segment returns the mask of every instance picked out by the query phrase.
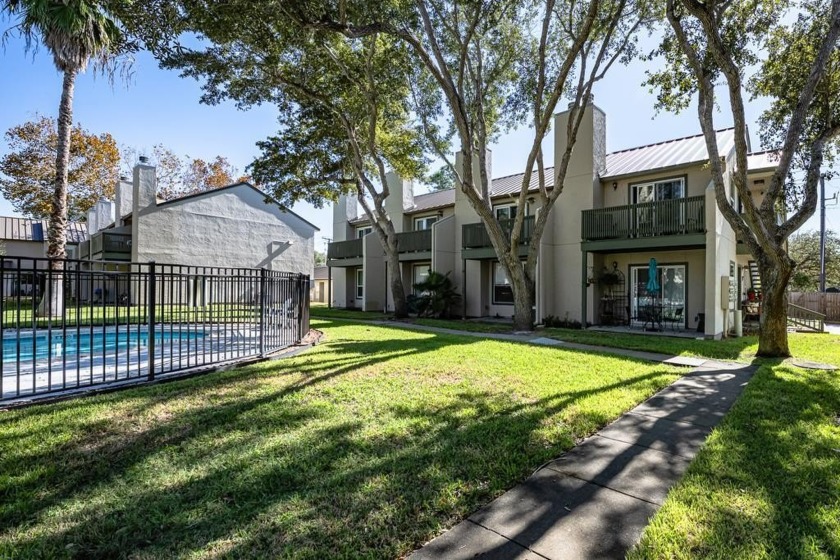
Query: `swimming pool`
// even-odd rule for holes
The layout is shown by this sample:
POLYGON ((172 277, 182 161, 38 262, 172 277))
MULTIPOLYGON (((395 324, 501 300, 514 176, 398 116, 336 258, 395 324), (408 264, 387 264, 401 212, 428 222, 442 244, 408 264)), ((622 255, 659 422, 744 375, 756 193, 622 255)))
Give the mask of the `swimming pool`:
MULTIPOLYGON (((105 355, 146 346, 148 342, 148 332, 144 330, 93 332, 81 330, 65 333, 54 331, 51 335, 45 332, 33 333, 23 333, 15 337, 4 337, 3 342, 2 363, 28 362, 65 356, 100 354, 105 355)), ((205 334, 200 331, 158 331, 155 336, 155 344, 196 341, 204 338, 205 334)))

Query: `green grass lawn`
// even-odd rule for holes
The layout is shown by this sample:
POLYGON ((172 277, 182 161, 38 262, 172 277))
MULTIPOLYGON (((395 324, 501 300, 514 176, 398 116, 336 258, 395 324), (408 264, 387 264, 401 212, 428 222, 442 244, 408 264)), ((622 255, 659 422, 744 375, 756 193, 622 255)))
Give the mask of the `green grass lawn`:
POLYGON ((534 469, 681 375, 684 370, 617 357, 463 337, 323 320, 312 323, 326 333, 324 343, 297 357, 159 385, 0 413, 0 558, 215 558, 219 557, 388 558, 406 554, 528 476, 534 469))
MULTIPOLYGON (((783 364, 764 363, 720 426, 713 432, 681 481, 670 493, 663 507, 646 530, 640 544, 629 557, 636 560, 649 558, 840 559, 840 373, 806 370, 783 364)), ((840 364, 840 352, 803 356, 840 364)))
MULTIPOLYGON (((643 535, 641 543, 628 556, 633 560, 669 558, 818 559, 840 558, 840 373, 800 369, 785 362, 755 359, 756 337, 715 341, 546 328, 545 333, 562 340, 674 354, 753 362, 759 369, 724 421, 715 429, 680 483, 676 486, 643 535)), ((795 357, 840 365, 840 335, 791 333, 789 340, 795 357)), ((422 320, 422 324, 492 332, 509 331, 508 326, 477 323, 422 320)))
MULTIPOLYGON (((19 305, 11 299, 3 303, 2 314, 3 328, 40 328, 70 326, 146 324, 148 308, 142 305, 118 305, 113 303, 99 304, 76 304, 68 301, 63 317, 40 317, 35 314, 30 301, 21 301, 19 305)), ((251 305, 227 304, 214 304, 203 306, 171 305, 155 305, 157 322, 211 323, 230 322, 255 322, 259 320, 257 308, 251 305)))
MULTIPOLYGON (((643 333, 625 333, 555 328, 540 328, 535 331, 536 334, 569 342, 682 356, 700 357, 745 362, 753 362, 758 348, 758 336, 749 336, 719 340, 709 340, 698 338, 656 336, 643 333)), ((825 334, 803 333, 789 333, 789 340, 792 353, 798 357, 806 357, 818 361, 826 361, 821 356, 840 356, 840 340, 840 336, 825 334)), ((413 319, 411 322, 420 325, 483 333, 511 333, 510 324, 488 322, 430 319, 413 319)), ((370 313, 355 311, 333 310, 338 313, 345 312, 347 319, 373 319, 370 313)), ((833 362, 840 366, 840 357, 833 362)))

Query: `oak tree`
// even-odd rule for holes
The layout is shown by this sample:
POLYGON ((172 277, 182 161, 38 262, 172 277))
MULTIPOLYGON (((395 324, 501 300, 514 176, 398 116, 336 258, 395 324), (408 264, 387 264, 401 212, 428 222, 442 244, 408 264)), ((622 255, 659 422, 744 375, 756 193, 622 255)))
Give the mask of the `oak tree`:
MULTIPOLYGON (((790 282, 791 291, 810 292, 815 292, 819 290, 820 273, 820 236, 818 231, 794 233, 790 238, 788 244, 788 251, 796 266, 790 282)), ((832 231, 827 231, 825 247, 826 275, 826 287, 840 287, 840 237, 832 231)))
POLYGON ((828 148, 840 134, 839 110, 840 86, 838 39, 840 35, 840 0, 806 0, 802 2, 763 0, 732 2, 728 0, 666 0, 666 15, 670 28, 660 49, 668 64, 665 69, 652 75, 650 82, 659 89, 661 106, 674 109, 687 107, 696 93, 698 117, 706 142, 718 208, 756 260, 761 278, 763 301, 761 314, 758 356, 785 357, 790 355, 787 333, 787 289, 796 264, 786 250, 786 241, 816 210, 819 179, 828 148), (745 112, 745 93, 769 96, 772 104, 761 120, 765 147, 777 150, 778 162, 760 203, 753 202, 747 183, 749 145, 745 112), (715 135, 716 107, 724 104, 731 113, 735 131, 734 162, 723 161, 715 135), (791 24, 788 10, 795 10, 799 13, 791 24), (734 185, 737 201, 730 194, 729 185, 734 185), (718 97, 718 83, 725 94, 718 97))
MULTIPOLYGON (((275 6, 241 0, 208 7, 185 2, 178 5, 183 14, 165 35, 142 27, 136 33, 149 38, 149 44, 166 67, 181 69, 184 74, 204 80, 203 102, 212 103, 231 98, 241 107, 270 102, 278 108, 280 129, 276 135, 258 143, 261 153, 249 169, 262 188, 284 204, 303 199, 318 205, 344 194, 355 194, 385 252, 389 283, 397 316, 407 315, 406 297, 398 255, 396 230, 384 206, 390 192, 387 173, 391 169, 404 178, 421 177, 424 170, 424 145, 413 121, 411 79, 421 80, 408 50, 393 37, 376 32, 357 39, 330 32, 303 28, 275 6), (201 46, 189 48, 178 42, 181 33, 200 33, 206 40, 201 46)), ((151 0, 149 11, 167 10, 151 0)))
POLYGON ((555 0, 524 2, 512 0, 476 0, 470 1, 416 0, 403 4, 366 3, 368 10, 346 11, 343 2, 310 4, 290 2, 280 4, 289 17, 305 28, 330 31, 348 37, 364 37, 374 33, 388 33, 406 44, 436 85, 443 112, 419 111, 428 142, 457 178, 457 184, 485 226, 498 259, 510 281, 514 299, 514 329, 529 330, 533 327, 537 260, 542 237, 555 204, 563 190, 567 169, 593 87, 616 61, 632 55, 638 29, 651 19, 650 4, 644 1, 609 0, 586 2, 555 0), (512 223, 498 219, 492 209, 491 179, 487 174, 488 146, 501 132, 524 121, 535 129, 517 199, 517 213, 512 223), (554 168, 553 187, 548 189, 542 144, 550 129, 553 114, 561 100, 570 100, 570 115, 566 133, 566 148, 554 168), (445 120, 460 149, 463 164, 457 167, 441 141, 441 131, 434 126, 439 119, 445 120), (540 208, 526 243, 523 233, 528 197, 537 195, 540 208), (524 264, 521 260, 520 247, 528 248, 524 264))
MULTIPOLYGON (((17 211, 34 218, 47 219, 52 213, 55 200, 54 194, 56 153, 58 141, 56 120, 45 116, 41 116, 33 120, 11 127, 4 135, 7 145, 7 153, 0 158, 0 191, 17 211)), ((69 220, 81 220, 99 198, 113 198, 119 168, 120 154, 115 139, 108 133, 96 134, 86 130, 77 123, 70 131, 69 155, 67 170, 67 216, 69 220)))

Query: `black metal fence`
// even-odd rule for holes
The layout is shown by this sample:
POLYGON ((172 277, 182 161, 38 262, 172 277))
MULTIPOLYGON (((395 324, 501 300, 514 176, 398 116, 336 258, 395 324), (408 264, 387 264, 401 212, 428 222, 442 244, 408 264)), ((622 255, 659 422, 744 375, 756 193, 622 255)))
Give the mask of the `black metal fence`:
POLYGON ((196 367, 264 356, 297 343, 309 332, 309 279, 308 275, 247 268, 208 267, 164 264, 1 257, 0 262, 0 315, 2 322, 0 401, 130 380, 153 380, 158 376, 196 367))

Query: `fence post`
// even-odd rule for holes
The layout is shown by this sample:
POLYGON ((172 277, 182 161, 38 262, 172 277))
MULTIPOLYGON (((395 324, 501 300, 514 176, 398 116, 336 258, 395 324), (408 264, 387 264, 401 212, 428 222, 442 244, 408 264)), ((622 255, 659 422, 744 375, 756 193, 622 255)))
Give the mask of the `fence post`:
POLYGON ((265 357, 265 341, 266 319, 266 299, 267 277, 267 272, 266 268, 260 268, 260 286, 259 290, 260 294, 259 301, 259 351, 260 357, 265 357))
POLYGON ((309 275, 304 275, 302 279, 302 283, 300 307, 301 325, 297 342, 300 343, 309 331, 310 318, 309 314, 310 304, 310 297, 311 281, 309 275))
POLYGON ((155 377, 155 335, 156 313, 156 268, 155 261, 150 261, 148 265, 149 266, 148 279, 148 296, 147 300, 148 312, 148 341, 147 345, 148 353, 148 380, 153 381, 155 377))

